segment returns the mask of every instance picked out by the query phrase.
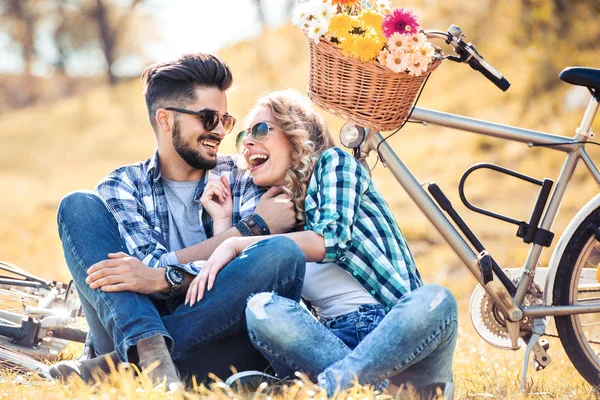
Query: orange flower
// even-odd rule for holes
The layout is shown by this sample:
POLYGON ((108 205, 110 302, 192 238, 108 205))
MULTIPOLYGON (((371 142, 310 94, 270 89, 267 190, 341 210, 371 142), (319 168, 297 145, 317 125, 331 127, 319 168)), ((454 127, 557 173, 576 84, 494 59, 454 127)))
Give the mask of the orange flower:
POLYGON ((359 2, 359 0, 333 0, 332 2, 334 5, 339 4, 337 5, 348 6, 353 6, 359 2))

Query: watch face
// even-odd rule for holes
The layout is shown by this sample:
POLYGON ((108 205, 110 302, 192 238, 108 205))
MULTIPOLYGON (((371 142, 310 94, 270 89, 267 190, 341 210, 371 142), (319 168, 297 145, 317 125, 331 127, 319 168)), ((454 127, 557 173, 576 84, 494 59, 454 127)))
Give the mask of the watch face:
POLYGON ((169 277, 174 284, 179 285, 183 284, 185 279, 185 276, 183 271, 179 269, 175 268, 169 268, 168 273, 169 273, 169 277))

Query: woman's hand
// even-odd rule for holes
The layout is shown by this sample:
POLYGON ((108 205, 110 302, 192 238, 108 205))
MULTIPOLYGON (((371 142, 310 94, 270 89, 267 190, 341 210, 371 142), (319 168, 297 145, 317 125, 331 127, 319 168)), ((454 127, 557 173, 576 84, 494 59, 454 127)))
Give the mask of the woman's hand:
POLYGON ((220 179, 209 179, 200 198, 200 201, 203 207, 213 219, 213 230, 215 235, 231 227, 232 223, 233 203, 230 187, 227 177, 223 175, 220 179))
POLYGON ((201 271, 190 284, 186 295, 185 304, 193 305, 201 300, 204 295, 205 289, 212 290, 217 273, 238 256, 239 252, 236 245, 236 238, 230 238, 221 243, 214 251, 211 256, 202 267, 201 271))

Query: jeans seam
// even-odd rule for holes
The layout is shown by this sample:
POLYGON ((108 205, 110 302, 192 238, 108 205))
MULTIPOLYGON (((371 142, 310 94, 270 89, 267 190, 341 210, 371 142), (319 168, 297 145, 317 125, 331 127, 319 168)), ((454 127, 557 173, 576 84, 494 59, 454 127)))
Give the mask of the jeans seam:
MULTIPOLYGON (((58 219, 58 224, 61 229, 66 237, 66 239, 72 253, 76 259, 78 264, 81 269, 85 268, 83 261, 79 255, 76 251, 67 228, 66 227, 60 215, 58 219)), ((116 315, 112 307, 109 302, 107 302, 101 289, 97 289, 100 290, 99 297, 105 305, 110 311, 113 316, 113 319, 117 328, 121 335, 125 338, 126 336, 121 328, 116 315)), ((124 355, 120 355, 120 359, 127 359, 126 354, 124 355)), ((116 338, 112 338, 114 344, 115 339, 116 338)))
POLYGON ((281 363, 295 371, 300 371, 301 367, 298 366, 277 352, 266 344, 258 340, 256 336, 249 332, 248 336, 249 336, 250 340, 255 346, 264 351, 281 363))
MULTIPOLYGON (((420 355, 425 348, 443 333, 452 322, 457 322, 457 319, 453 317, 443 322, 438 329, 429 340, 427 338, 418 349, 420 349, 411 354, 410 358, 400 365, 394 368, 389 372, 376 378, 375 381, 380 381, 386 378, 391 373, 398 373, 400 369, 404 367, 412 361, 419 355, 420 355)), ((446 342, 440 342, 440 345, 446 342)))

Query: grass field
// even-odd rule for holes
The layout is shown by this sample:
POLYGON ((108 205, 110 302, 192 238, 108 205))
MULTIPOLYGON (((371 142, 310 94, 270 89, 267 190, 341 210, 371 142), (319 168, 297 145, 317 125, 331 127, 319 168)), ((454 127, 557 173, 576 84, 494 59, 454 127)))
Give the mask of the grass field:
MULTIPOLYGON (((62 196, 75 189, 92 189, 98 180, 118 166, 150 157, 155 147, 138 81, 130 81, 113 89, 103 88, 47 106, 24 109, 0 115, 0 185, 0 257, 49 279, 68 280, 55 220, 56 209, 62 196)), ((527 255, 528 247, 515 237, 516 227, 470 213, 461 205, 455 188, 463 171, 476 162, 492 162, 536 177, 556 179, 562 162, 562 153, 530 148, 523 144, 509 143, 450 130, 410 125, 389 140, 392 145, 421 182, 434 181, 438 183, 499 263, 504 268, 520 268, 527 255)), ((518 389, 524 351, 501 351, 486 345, 474 331, 468 316, 469 299, 476 282, 439 235, 411 202, 386 168, 379 164, 373 173, 374 179, 392 208, 398 222, 407 237, 425 281, 448 286, 458 300, 460 308, 459 335, 454 364, 458 398, 520 398, 518 389)), ((432 76, 424 93, 420 106, 571 136, 583 112, 581 108, 561 113, 561 100, 541 96, 534 106, 523 106, 524 85, 531 76, 527 64, 512 63, 501 58, 490 38, 490 57, 497 55, 497 65, 513 82, 510 93, 502 94, 480 76, 466 67, 446 63, 432 76)), ((231 113, 241 119, 258 95, 268 89, 291 87, 305 92, 307 64, 306 45, 301 34, 289 28, 266 33, 260 39, 235 45, 221 53, 233 69, 236 85, 229 95, 231 113), (278 48, 276 55, 268 49, 278 48)), ((69 397, 106 399, 137 398, 163 399, 171 397, 124 372, 94 386, 17 384, 7 375, 0 382, 0 395, 6 399, 61 398, 69 397)), ((527 221, 537 194, 536 189, 517 181, 482 173, 474 176, 467 188, 467 195, 478 205, 527 221)), ((545 371, 535 372, 531 367, 528 379, 529 399, 578 399, 595 398, 590 388, 573 368, 557 340, 550 338, 552 363, 545 371)), ((576 211, 599 190, 583 168, 578 168, 563 204, 554 230, 558 237, 576 211)), ((321 398, 315 388, 307 385, 291 389, 286 398, 321 398)), ((185 398, 228 398, 234 396, 216 389, 213 393, 200 388, 186 393, 185 398)), ((342 397, 365 398, 374 396, 370 389, 357 387, 342 397)), ((332 131, 337 132, 343 121, 327 115, 332 131)), ((228 137, 222 146, 222 153, 233 152, 233 139, 228 137)), ((591 159, 600 160, 600 151, 590 146, 591 159)), ((552 252, 544 251, 541 262, 545 266, 552 252)), ((558 95, 561 99, 570 89, 564 84, 558 95)))

